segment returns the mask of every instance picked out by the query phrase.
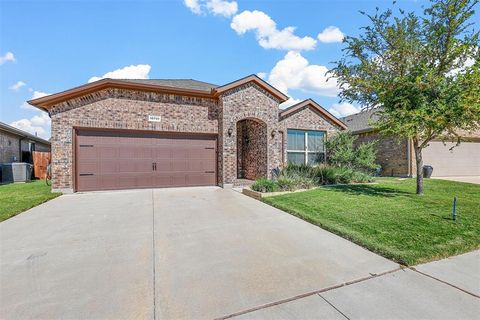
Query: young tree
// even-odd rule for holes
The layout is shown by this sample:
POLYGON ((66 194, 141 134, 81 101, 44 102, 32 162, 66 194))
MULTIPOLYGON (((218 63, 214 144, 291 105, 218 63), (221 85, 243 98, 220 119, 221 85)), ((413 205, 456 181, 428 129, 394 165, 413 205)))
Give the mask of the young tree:
POLYGON ((370 25, 362 29, 362 34, 357 37, 347 36, 344 40, 345 47, 343 56, 331 73, 337 80, 341 88, 340 97, 342 101, 357 102, 368 108, 376 108, 379 120, 372 125, 385 134, 401 136, 412 140, 416 158, 417 194, 423 194, 423 170, 422 151, 432 139, 453 140, 460 144, 460 133, 464 131, 472 131, 480 128, 480 116, 479 35, 471 21, 478 0, 436 0, 420 16, 412 12, 407 13, 402 10, 395 16, 391 9, 380 13, 377 7, 375 14, 360 13, 369 18, 370 25))

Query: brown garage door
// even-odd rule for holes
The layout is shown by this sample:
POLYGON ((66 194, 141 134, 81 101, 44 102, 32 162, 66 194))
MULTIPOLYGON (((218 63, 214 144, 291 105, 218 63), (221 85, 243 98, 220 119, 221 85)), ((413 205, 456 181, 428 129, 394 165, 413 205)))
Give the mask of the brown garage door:
POLYGON ((216 185, 216 138, 209 136, 173 134, 159 134, 124 132, 78 130, 76 140, 76 183, 78 191, 105 190, 160 187, 197 186, 216 185))

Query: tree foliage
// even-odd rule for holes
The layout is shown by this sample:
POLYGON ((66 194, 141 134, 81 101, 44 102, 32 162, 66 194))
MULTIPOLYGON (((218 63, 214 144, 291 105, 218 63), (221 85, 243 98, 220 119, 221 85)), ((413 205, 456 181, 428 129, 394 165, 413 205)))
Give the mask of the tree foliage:
POLYGON ((357 138, 348 131, 339 131, 327 141, 327 160, 330 165, 357 170, 368 173, 371 173, 380 167, 375 163, 376 159, 376 142, 374 141, 359 144, 355 149, 354 143, 357 138))
POLYGON ((454 140, 460 143, 462 132, 480 130, 480 113, 479 36, 471 19, 479 0, 440 0, 431 2, 431 6, 423 11, 423 16, 401 10, 395 15, 391 9, 381 12, 378 8, 374 14, 361 13, 369 19, 370 25, 363 28, 359 37, 347 36, 344 40, 345 47, 342 59, 336 62, 336 67, 331 71, 342 89, 340 96, 342 101, 357 102, 368 108, 375 108, 379 120, 372 125, 384 133, 412 139, 417 161, 417 193, 423 193, 423 183, 421 171, 423 165, 421 152, 432 139, 454 140))

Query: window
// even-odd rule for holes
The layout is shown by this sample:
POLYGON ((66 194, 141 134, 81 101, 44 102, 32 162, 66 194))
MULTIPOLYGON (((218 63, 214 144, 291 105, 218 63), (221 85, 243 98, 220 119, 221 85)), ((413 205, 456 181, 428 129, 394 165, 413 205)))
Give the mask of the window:
POLYGON ((287 161, 298 164, 305 164, 316 165, 325 162, 325 132, 318 131, 291 130, 290 128, 287 132, 287 161))

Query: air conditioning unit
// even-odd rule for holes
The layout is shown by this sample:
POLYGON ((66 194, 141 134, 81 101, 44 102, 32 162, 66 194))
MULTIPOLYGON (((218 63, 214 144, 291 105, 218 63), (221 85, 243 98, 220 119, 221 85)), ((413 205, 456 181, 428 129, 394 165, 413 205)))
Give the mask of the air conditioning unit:
POLYGON ((31 180, 32 170, 32 165, 28 163, 20 162, 16 162, 12 163, 6 163, 2 164, 2 183, 21 182, 27 182, 31 180))

